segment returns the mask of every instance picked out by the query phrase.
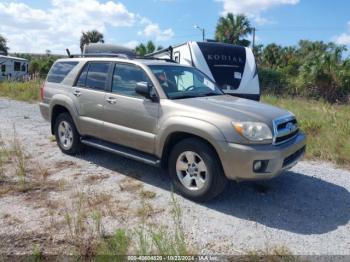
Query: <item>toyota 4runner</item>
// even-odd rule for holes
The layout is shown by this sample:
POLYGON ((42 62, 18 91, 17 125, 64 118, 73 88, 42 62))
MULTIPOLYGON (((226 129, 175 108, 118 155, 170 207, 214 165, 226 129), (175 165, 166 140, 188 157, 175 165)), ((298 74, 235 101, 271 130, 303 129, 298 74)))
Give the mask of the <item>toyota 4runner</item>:
POLYGON ((272 178, 293 166, 304 155, 306 136, 299 130, 295 116, 291 113, 273 106, 223 94, 213 81, 200 71, 194 68, 156 59, 132 59, 100 56, 60 59, 53 65, 41 90, 40 110, 44 118, 51 122, 51 131, 56 137, 57 143, 62 152, 72 155, 78 153, 82 145, 91 146, 152 165, 166 168, 173 181, 175 189, 188 198, 198 201, 207 201, 222 192, 228 180, 256 180, 272 178))

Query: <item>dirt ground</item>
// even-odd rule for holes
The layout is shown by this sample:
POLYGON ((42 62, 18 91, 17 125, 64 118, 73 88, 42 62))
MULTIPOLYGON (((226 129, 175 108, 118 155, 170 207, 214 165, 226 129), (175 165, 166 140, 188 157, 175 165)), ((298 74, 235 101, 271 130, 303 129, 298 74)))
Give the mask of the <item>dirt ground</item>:
MULTIPOLYGON (((131 229, 138 225, 143 218, 153 225, 171 227, 171 182, 164 171, 143 164, 94 149, 86 150, 83 154, 73 157, 62 154, 58 148, 50 133, 50 125, 42 119, 37 104, 31 104, 0 98, 0 132, 4 146, 17 145, 17 150, 6 160, 0 180, 0 254, 31 254, 38 247, 47 254, 69 254, 72 249, 72 240, 67 217, 74 217, 83 208, 93 212, 97 210, 101 215, 101 228, 107 234, 112 233, 119 228, 131 229), (25 179, 20 175, 22 170, 25 174, 25 179)), ((335 254, 350 255, 350 171, 339 169, 328 163, 302 161, 291 170, 272 180, 261 182, 230 183, 223 194, 214 200, 204 204, 198 204, 175 195, 182 211, 182 221, 188 243, 192 250, 201 254, 241 254, 251 250, 266 249, 274 247, 286 247, 294 254, 335 254)))

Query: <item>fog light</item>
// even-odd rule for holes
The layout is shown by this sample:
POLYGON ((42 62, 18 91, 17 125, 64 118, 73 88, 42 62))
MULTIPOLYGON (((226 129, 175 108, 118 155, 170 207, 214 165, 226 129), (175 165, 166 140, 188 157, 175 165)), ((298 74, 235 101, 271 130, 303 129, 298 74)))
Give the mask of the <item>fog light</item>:
POLYGON ((255 162, 254 160, 253 167, 253 172, 258 173, 265 173, 267 169, 269 160, 256 160, 255 162))
POLYGON ((262 167, 262 161, 255 161, 254 165, 253 163, 253 168, 255 172, 258 172, 262 167))

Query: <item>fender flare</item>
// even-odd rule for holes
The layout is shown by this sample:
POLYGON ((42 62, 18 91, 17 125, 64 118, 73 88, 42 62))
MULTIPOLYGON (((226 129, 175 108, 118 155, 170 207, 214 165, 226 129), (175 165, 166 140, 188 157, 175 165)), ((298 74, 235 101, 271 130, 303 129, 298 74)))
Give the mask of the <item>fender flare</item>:
POLYGON ((155 152, 157 156, 161 158, 163 154, 168 139, 172 134, 177 133, 185 133, 199 137, 205 140, 210 144, 218 151, 219 144, 218 142, 226 141, 225 137, 221 130, 216 126, 206 121, 190 117, 180 116, 173 116, 164 121, 161 125, 163 127, 159 130, 159 134, 156 138, 155 145, 155 152))
POLYGON ((68 111, 71 116, 76 127, 79 133, 80 133, 80 128, 78 119, 78 115, 79 115, 76 107, 75 107, 73 102, 72 99, 62 94, 57 94, 52 98, 50 103, 49 114, 51 122, 51 125, 53 125, 52 120, 53 108, 54 110, 55 106, 60 106, 64 107, 68 111))

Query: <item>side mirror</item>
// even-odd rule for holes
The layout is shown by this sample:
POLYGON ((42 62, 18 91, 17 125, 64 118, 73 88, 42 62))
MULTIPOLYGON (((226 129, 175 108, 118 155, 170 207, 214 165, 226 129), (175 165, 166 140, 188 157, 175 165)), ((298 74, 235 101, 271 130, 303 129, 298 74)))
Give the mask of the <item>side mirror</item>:
POLYGON ((151 94, 152 85, 146 82, 138 82, 136 85, 135 91, 136 93, 141 95, 145 97, 146 98, 153 100, 151 101, 155 101, 157 100, 157 96, 155 94, 151 94))

